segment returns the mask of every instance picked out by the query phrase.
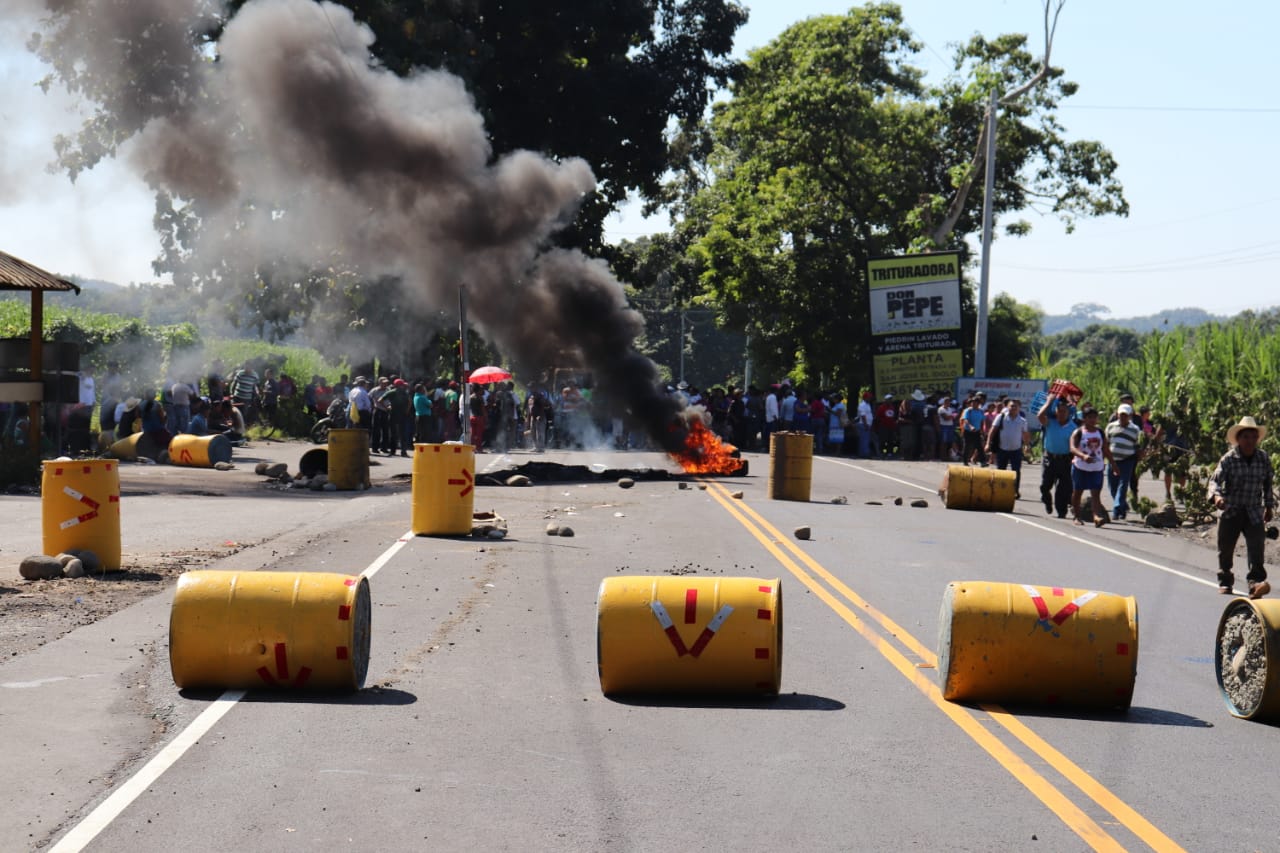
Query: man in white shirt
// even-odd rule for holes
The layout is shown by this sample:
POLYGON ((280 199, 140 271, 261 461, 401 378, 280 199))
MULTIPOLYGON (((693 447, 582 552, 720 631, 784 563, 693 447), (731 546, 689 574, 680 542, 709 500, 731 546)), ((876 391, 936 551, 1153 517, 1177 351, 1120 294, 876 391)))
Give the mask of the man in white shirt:
POLYGON ((780 415, 780 408, 778 398, 778 385, 772 385, 765 399, 764 422, 762 433, 763 442, 766 450, 770 447, 770 434, 777 428, 780 415))
POLYGON ((1020 500, 1020 472, 1024 450, 1028 446, 1030 439, 1029 427, 1026 418, 1021 414, 1019 401, 1011 398, 1003 412, 998 415, 993 423, 988 440, 988 451, 995 454, 998 469, 1003 470, 1010 468, 1015 472, 1015 487, 1016 497, 1020 500))

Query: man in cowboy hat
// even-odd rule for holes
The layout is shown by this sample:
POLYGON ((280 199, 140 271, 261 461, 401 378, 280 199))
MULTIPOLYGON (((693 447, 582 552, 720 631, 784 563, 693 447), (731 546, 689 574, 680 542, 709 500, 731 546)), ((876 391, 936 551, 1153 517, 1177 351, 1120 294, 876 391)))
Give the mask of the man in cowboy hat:
POLYGON ((1268 455, 1257 446, 1266 434, 1266 427, 1258 425, 1252 417, 1246 416, 1228 430, 1226 437, 1232 448, 1220 460, 1210 480, 1207 496, 1221 512, 1218 523, 1219 593, 1232 594, 1234 582, 1232 570, 1235 545, 1243 532, 1247 548, 1249 597, 1257 599, 1271 591, 1264 565, 1264 525, 1272 519, 1275 500, 1273 493, 1273 474, 1268 455))

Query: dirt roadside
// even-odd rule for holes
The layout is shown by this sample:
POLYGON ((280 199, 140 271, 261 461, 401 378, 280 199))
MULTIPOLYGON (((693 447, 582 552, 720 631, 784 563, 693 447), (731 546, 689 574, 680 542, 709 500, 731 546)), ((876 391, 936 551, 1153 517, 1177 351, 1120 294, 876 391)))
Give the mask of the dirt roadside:
MULTIPOLYGON (((34 581, 22 580, 17 569, 22 558, 42 552, 41 505, 39 493, 0 495, 0 661, 24 654, 152 595, 168 590, 181 574, 267 542, 342 501, 358 499, 363 493, 315 492, 287 487, 253 473, 258 462, 284 462, 296 473, 301 455, 315 446, 305 442, 271 441, 236 450, 232 471, 133 463, 121 463, 122 571, 91 577, 34 581)), ((379 457, 370 465, 375 495, 408 490, 409 459, 379 457)))

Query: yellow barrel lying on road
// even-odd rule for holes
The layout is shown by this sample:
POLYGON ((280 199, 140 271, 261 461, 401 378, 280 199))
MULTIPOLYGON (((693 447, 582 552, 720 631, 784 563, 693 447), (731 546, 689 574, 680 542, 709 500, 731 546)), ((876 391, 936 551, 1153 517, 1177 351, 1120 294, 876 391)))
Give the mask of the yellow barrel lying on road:
POLYGON ((101 559, 103 571, 120 571, 121 565, 120 484, 118 463, 112 460, 84 460, 80 461, 49 461, 44 463, 42 481, 42 512, 43 552, 51 557, 72 550, 90 550, 101 559))
POLYGON ((108 452, 113 458, 129 461, 135 460, 139 457, 144 457, 155 460, 164 448, 158 446, 150 436, 144 433, 137 432, 115 442, 110 445, 108 452))
POLYGON ((181 688, 247 689, 256 687, 351 691, 361 688, 368 670, 371 624, 371 606, 368 581, 363 577, 326 573, 189 571, 179 579, 170 613, 170 667, 175 684, 181 688))
POLYGON ((770 452, 767 491, 767 497, 772 500, 809 501, 811 493, 813 438, 809 433, 797 432, 776 432, 770 435, 770 452))
POLYGON ((1280 717, 1280 600, 1252 600, 1240 598, 1229 602, 1221 617, 1215 644, 1215 667, 1218 684, 1228 709, 1233 715, 1245 719, 1274 721, 1280 717))
POLYGON ((944 593, 939 626, 938 673, 944 696, 947 700, 1107 709, 1130 707, 1135 682, 1138 651, 1138 619, 1135 599, 1102 592, 1011 583, 975 582, 951 582, 944 593))
POLYGON ((472 530, 475 485, 474 480, 475 459, 473 445, 424 443, 414 445, 411 503, 411 530, 414 535, 469 535, 472 530))
POLYGON ((1016 476, 1013 471, 988 468, 974 468, 961 465, 952 465, 947 468, 939 490, 947 509, 961 509, 1009 512, 1014 509, 1016 494, 1016 476))
POLYGON ((338 490, 354 490, 370 488, 369 441, 369 431, 359 428, 330 430, 328 438, 327 478, 338 490))
POLYGON ((779 579, 648 576, 622 576, 606 578, 600 585, 597 615, 597 646, 600 683, 603 694, 640 693, 702 693, 777 694, 780 685, 782 646, 782 599, 779 579))
POLYGON ((182 434, 172 438, 169 447, 170 462, 175 465, 194 467, 210 467, 219 462, 229 463, 232 459, 233 449, 231 442, 225 435, 220 434, 201 436, 182 434))

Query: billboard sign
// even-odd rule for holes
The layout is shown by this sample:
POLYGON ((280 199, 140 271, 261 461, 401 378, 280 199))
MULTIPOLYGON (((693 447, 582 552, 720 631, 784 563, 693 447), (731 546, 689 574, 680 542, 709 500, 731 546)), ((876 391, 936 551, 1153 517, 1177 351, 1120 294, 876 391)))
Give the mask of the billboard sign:
POLYGON ((887 393, 904 396, 917 387, 928 390, 951 387, 963 371, 962 348, 960 340, 961 321, 960 258, 958 253, 934 253, 870 259, 867 266, 868 297, 876 393, 878 398, 887 393))

